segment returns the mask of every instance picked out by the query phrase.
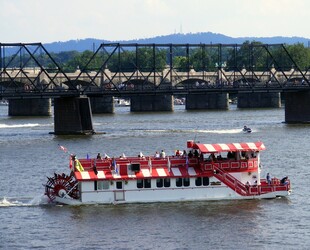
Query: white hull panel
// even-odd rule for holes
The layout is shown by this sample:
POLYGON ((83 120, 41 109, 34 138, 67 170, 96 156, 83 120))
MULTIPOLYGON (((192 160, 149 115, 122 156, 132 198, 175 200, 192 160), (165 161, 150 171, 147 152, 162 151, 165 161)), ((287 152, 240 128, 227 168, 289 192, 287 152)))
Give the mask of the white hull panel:
POLYGON ((178 188, 164 189, 134 190, 101 191, 99 192, 86 192, 81 194, 81 200, 77 200, 57 197, 55 202, 71 205, 94 204, 112 204, 135 203, 143 203, 166 202, 198 201, 230 200, 259 199, 272 198, 288 196, 290 192, 285 191, 268 193, 257 196, 242 196, 236 193, 228 187, 222 186, 220 187, 187 188, 178 188))

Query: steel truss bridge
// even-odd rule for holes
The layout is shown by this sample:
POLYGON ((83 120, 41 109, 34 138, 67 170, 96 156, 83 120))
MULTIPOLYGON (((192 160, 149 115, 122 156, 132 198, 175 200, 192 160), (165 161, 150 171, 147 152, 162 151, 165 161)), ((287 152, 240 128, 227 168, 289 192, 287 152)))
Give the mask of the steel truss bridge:
POLYGON ((165 94, 188 94, 214 92, 226 92, 230 93, 249 92, 284 92, 310 90, 310 74, 309 69, 301 69, 293 59, 284 44, 245 44, 241 45, 235 44, 123 44, 117 43, 101 44, 95 51, 89 51, 89 55, 74 72, 68 70, 65 63, 60 62, 55 54, 49 53, 41 43, 0 43, 0 98, 39 98, 77 96, 119 96, 128 97, 136 95, 165 94))

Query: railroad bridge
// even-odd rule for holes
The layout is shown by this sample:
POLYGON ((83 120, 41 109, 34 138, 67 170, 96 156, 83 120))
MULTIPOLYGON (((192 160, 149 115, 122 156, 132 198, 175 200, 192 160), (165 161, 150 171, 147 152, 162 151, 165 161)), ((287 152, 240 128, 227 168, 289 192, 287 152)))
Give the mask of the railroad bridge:
POLYGON ((59 134, 86 133, 93 133, 92 118, 92 113, 114 113, 114 97, 131 98, 131 111, 135 112, 144 111, 174 111, 173 100, 174 96, 182 96, 186 97, 185 109, 189 110, 198 109, 228 109, 229 94, 238 96, 238 108, 273 107, 281 107, 281 93, 285 100, 285 122, 310 122, 310 111, 306 108, 309 101, 310 77, 308 69, 301 69, 293 59, 284 45, 261 45, 185 44, 101 44, 82 65, 73 72, 68 72, 63 64, 57 61, 45 48, 41 43, 21 44, 0 44, 0 98, 5 98, 9 100, 9 115, 51 115, 51 98, 54 98, 54 115, 55 133, 59 134))

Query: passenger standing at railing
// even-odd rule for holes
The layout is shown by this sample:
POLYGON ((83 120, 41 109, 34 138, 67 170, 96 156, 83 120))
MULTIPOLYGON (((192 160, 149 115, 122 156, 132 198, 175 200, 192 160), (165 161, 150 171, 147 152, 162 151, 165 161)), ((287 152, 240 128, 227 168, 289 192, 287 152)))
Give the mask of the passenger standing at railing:
POLYGON ((216 159, 214 152, 213 154, 212 152, 208 158, 209 161, 214 162, 216 159))
POLYGON ((188 154, 188 157, 191 158, 193 157, 193 154, 191 149, 188 154))
POLYGON ((199 153, 198 150, 195 150, 194 153, 194 157, 197 158, 199 157, 199 153))
POLYGON ((227 154, 227 159, 233 159, 234 157, 233 152, 229 151, 227 154))
POLYGON ((161 159, 162 158, 165 158, 166 156, 166 154, 163 149, 160 154, 161 159))
POLYGON ((266 178, 268 185, 271 185, 271 178, 269 173, 267 173, 266 178))
POLYGON ((160 155, 157 150, 154 156, 156 158, 160 158, 160 155))

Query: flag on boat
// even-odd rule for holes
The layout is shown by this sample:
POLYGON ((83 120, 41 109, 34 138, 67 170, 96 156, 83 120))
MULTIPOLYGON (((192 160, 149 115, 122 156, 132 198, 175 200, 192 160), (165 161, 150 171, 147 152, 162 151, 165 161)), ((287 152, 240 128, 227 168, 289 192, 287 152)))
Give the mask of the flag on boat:
POLYGON ((68 152, 67 148, 66 148, 63 146, 59 145, 59 148, 66 153, 68 152))
POLYGON ((116 161, 114 158, 112 161, 112 166, 116 174, 118 174, 118 171, 116 161))
POLYGON ((75 165, 76 169, 80 172, 84 171, 84 169, 82 165, 78 159, 75 160, 75 165))

